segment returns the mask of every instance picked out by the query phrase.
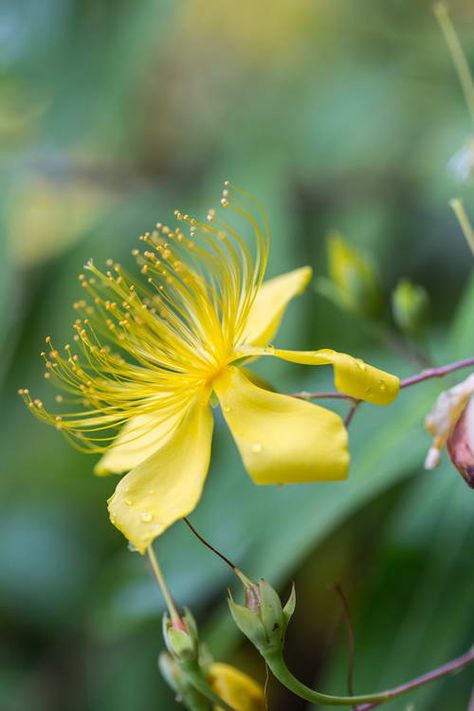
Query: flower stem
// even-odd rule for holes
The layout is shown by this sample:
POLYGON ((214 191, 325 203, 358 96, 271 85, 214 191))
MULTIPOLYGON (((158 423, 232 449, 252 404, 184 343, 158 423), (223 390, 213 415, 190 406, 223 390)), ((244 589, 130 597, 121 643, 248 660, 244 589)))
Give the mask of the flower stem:
POLYGON ((474 254, 474 231, 463 204, 459 198, 453 198, 449 204, 454 212, 470 250, 474 254))
POLYGON ((431 671, 399 686, 385 692, 385 698, 381 701, 362 705, 357 707, 356 711, 368 711, 371 709, 376 708, 379 704, 396 697, 411 690, 419 687, 460 670, 474 661, 474 649, 471 649, 470 651, 431 671))
POLYGON ((216 555, 222 560, 231 568, 233 572, 236 572, 237 566, 228 558, 214 546, 201 535, 191 523, 187 517, 184 517, 182 520, 193 534, 199 541, 216 555))
POLYGON ((434 13, 445 39, 447 45, 465 97, 466 103, 472 119, 474 123, 474 84, 468 63, 460 41, 454 26, 449 15, 448 7, 445 2, 437 2, 434 7, 434 13))
POLYGON ((335 706, 350 706, 359 704, 357 711, 366 711, 395 698, 407 692, 450 674, 461 669, 474 661, 474 648, 470 651, 440 667, 397 687, 373 694, 352 696, 336 696, 324 694, 311 689, 297 679, 290 671, 286 665, 281 650, 277 650, 265 653, 264 658, 275 677, 287 688, 299 697, 311 702, 335 706))
POLYGON ((424 370, 420 373, 414 376, 409 377, 401 381, 400 386, 401 389, 411 386, 423 381, 435 378, 443 377, 457 370, 474 366, 474 357, 469 358, 458 361, 436 368, 432 368, 424 370))
MULTIPOLYGON (((474 357, 461 360, 436 368, 432 368, 426 369, 415 375, 407 378, 400 381, 400 390, 430 379, 439 378, 461 369, 474 366, 474 357)), ((357 402, 354 398, 343 393, 337 392, 308 392, 304 391, 291 394, 292 396, 301 399, 342 399, 357 402)))
POLYGON ((169 612, 172 623, 178 628, 182 627, 181 619, 162 572, 152 545, 147 547, 147 554, 154 575, 157 581, 169 612))

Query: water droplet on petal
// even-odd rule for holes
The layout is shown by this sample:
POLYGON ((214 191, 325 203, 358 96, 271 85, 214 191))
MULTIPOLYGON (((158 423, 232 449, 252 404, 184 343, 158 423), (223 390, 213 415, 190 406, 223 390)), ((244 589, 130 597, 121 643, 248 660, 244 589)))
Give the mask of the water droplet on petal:
POLYGON ((251 446, 251 451, 256 454, 260 453, 263 451, 263 447, 262 443, 258 442, 254 442, 251 446))
POLYGON ((138 552, 138 549, 130 542, 128 542, 128 550, 132 552, 138 552))
POLYGON ((147 523, 151 522, 153 518, 153 515, 149 512, 143 512, 142 514, 141 512, 140 518, 142 522, 147 523))
POLYGON ((231 407, 229 405, 225 405, 223 408, 223 410, 226 414, 227 413, 231 412, 231 407))

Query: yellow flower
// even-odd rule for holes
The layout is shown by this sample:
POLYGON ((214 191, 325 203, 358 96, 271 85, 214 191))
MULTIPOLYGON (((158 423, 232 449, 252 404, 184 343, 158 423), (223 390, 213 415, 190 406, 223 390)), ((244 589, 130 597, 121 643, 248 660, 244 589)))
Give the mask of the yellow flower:
POLYGON ((303 352, 276 349, 269 344, 279 326, 288 302, 305 288, 312 275, 308 266, 264 282, 269 246, 268 226, 255 217, 256 204, 245 192, 227 185, 221 204, 244 221, 253 232, 254 246, 252 250, 236 229, 210 211, 207 223, 176 212, 179 223, 189 226, 188 235, 179 227, 173 230, 161 225, 141 237, 145 251, 133 250, 148 281, 132 279, 119 265, 109 261, 110 270, 104 273, 91 262, 85 267, 91 276, 79 275, 87 297, 74 305, 80 315, 74 324, 78 354, 68 344, 61 354, 48 337, 49 352, 44 354, 47 377, 61 384, 72 407, 65 414, 52 414, 26 391, 21 391, 33 413, 60 429, 83 450, 105 453, 95 468, 98 475, 129 472, 119 483, 108 504, 111 521, 140 552, 174 522, 190 513, 198 503, 209 466, 213 421, 209 398, 216 395, 248 471, 256 484, 279 484, 345 479, 348 469, 347 434, 341 418, 333 412, 303 400, 261 389, 238 366, 245 359, 271 355, 295 363, 334 366, 336 388, 347 395, 378 404, 388 404, 398 395, 399 379, 348 355, 327 349, 303 352))
MULTIPOLYGON (((236 668, 227 664, 215 662, 211 664, 209 669, 210 683, 212 687, 219 697, 237 711, 263 711, 265 708, 265 702, 263 689, 250 677, 236 668)), ((215 707, 215 711, 222 711, 221 707, 215 707)))

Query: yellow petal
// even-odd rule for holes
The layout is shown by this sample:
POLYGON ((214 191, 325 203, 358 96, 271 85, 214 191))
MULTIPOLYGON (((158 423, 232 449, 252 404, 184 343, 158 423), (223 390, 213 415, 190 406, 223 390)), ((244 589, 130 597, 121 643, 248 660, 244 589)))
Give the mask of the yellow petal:
POLYGON ((286 308, 290 300, 304 291, 312 276, 312 269, 308 267, 303 267, 269 280, 263 283, 250 310, 243 338, 246 343, 257 346, 263 346, 270 342, 279 327, 286 308))
POLYGON ((190 513, 199 501, 209 465, 213 423, 211 411, 206 400, 200 400, 190 408, 185 418, 178 426, 160 449, 122 478, 108 504, 111 521, 142 554, 152 541, 174 522, 190 513))
POLYGON ((313 404, 288 396, 267 391, 254 385, 235 367, 229 366, 213 384, 222 408, 224 416, 236 442, 248 472, 256 484, 280 484, 335 480, 347 477, 349 459, 347 448, 347 432, 340 417, 335 413, 313 404))
MULTIPOLYGON (((209 670, 209 680, 213 689, 218 695, 224 701, 237 711, 264 711, 265 707, 265 701, 263 689, 251 677, 230 665, 216 662, 211 664, 209 670)), ((215 707, 215 711, 222 711, 221 707, 215 707)))
POLYGON ((242 350, 242 355, 257 357, 265 355, 271 355, 295 363, 309 365, 320 365, 331 364, 334 369, 334 380, 337 390, 351 397, 379 405, 388 405, 398 396, 400 383, 399 378, 349 355, 329 349, 323 349, 315 351, 294 351, 271 348, 261 349, 248 347, 242 350))
POLYGON ((97 463, 94 470, 95 474, 101 476, 111 474, 118 474, 129 471, 149 457, 161 446, 185 413, 181 410, 163 419, 163 415, 141 415, 133 418, 125 424, 110 448, 97 463))

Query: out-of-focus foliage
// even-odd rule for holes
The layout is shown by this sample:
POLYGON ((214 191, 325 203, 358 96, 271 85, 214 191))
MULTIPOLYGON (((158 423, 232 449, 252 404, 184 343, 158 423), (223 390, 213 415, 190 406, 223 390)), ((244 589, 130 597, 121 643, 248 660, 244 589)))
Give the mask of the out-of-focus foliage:
MULTIPOLYGON (((412 349, 391 333, 390 294, 402 275, 427 289, 432 303, 432 323, 420 347, 436 364, 473 354, 474 284, 466 291, 472 260, 446 202, 456 193, 473 213, 473 185, 456 181, 446 164, 473 134, 468 115, 429 2, 322 0, 252 1, 203 0, 127 2, 123 0, 4 0, 0 9, 0 226, 1 453, 0 506, 0 707, 5 710, 170 711, 177 706, 158 674, 161 598, 141 556, 130 553, 105 516, 105 502, 116 482, 92 477, 93 460, 70 449, 58 433, 29 418, 15 391, 25 385, 45 400, 50 397, 38 354, 47 333, 66 343, 71 337, 72 303, 80 294, 76 276, 86 259, 118 258, 127 263, 136 235, 171 216, 175 206, 204 216, 227 176, 257 195, 268 209, 273 235, 271 274, 310 263, 318 276, 326 273, 325 234, 339 229, 355 250, 369 254, 377 265, 383 306, 380 331, 311 290, 290 308, 277 345, 343 349, 403 375, 417 371, 412 349)), ((463 481, 446 461, 436 472, 424 473, 421 465, 429 442, 422 421, 444 383, 435 382, 404 392, 391 408, 363 407, 351 425, 353 466, 349 482, 285 488, 257 488, 249 482, 223 423, 217 425, 213 466, 202 504, 191 518, 197 527, 252 576, 265 576, 282 588, 296 578, 299 604, 288 632, 288 660, 296 674, 329 690, 344 692, 346 651, 340 608, 329 587, 340 581, 347 593, 356 626, 356 691, 366 691, 406 679, 464 650, 472 642, 472 501, 463 481)), ((264 668, 233 628, 223 602, 230 579, 227 569, 178 524, 159 541, 158 550, 176 599, 192 608, 215 654, 264 681, 264 668)), ((260 377, 277 380, 285 391, 331 388, 329 372, 268 361, 257 365, 260 377)), ((466 709, 470 681, 468 672, 416 694, 416 709, 466 709)), ((453 0, 451 7, 469 57, 474 64, 474 10, 468 0, 453 0)), ((271 683, 271 711, 305 708, 271 683)))
POLYGON ((327 242, 329 280, 321 276, 315 284, 318 292, 329 297, 340 307, 369 318, 375 316, 379 310, 380 304, 380 298, 379 287, 374 266, 370 260, 347 243, 343 236, 336 232, 331 232, 328 237, 327 242))
POLYGON ((403 333, 413 337, 423 332, 426 326, 426 322, 429 305, 429 298, 426 290, 422 287, 413 283, 406 279, 401 279, 392 293, 392 309, 394 321, 403 333))

